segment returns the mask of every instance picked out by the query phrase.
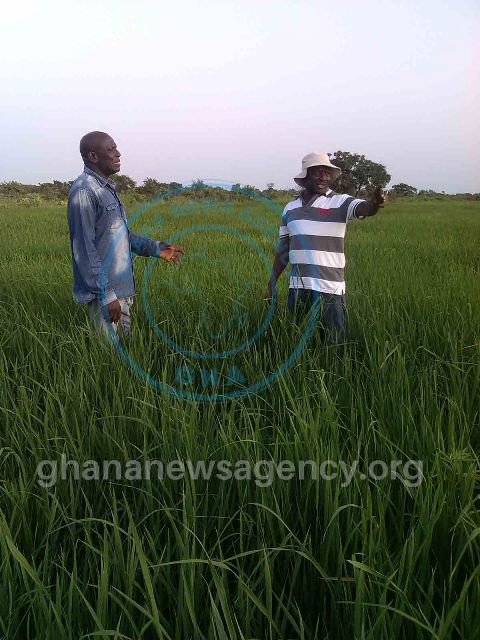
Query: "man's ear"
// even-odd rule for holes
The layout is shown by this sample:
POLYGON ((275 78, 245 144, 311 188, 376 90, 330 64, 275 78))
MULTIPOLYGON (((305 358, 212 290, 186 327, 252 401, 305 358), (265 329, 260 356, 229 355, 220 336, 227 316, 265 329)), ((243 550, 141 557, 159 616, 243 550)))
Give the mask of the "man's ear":
POLYGON ((87 155, 88 160, 93 163, 96 163, 98 159, 96 152, 92 151, 89 151, 87 155))

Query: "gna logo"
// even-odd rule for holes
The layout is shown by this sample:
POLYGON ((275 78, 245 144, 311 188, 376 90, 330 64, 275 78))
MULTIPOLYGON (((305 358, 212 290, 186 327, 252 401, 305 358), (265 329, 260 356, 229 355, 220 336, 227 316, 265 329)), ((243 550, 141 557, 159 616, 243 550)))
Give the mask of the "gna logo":
MULTIPOLYGON (((210 347, 203 350, 193 347, 193 339, 180 341, 176 332, 170 332, 163 318, 156 318, 151 293, 151 285, 156 259, 150 258, 144 271, 140 297, 151 331, 168 349, 169 359, 176 362, 167 381, 164 375, 154 375, 133 356, 128 342, 124 344, 112 331, 111 339, 122 358, 134 374, 159 391, 188 400, 211 402, 223 401, 259 392, 273 382, 297 360, 313 332, 319 311, 314 307, 300 337, 288 354, 268 370, 256 369, 253 376, 251 367, 243 367, 241 362, 249 362, 251 350, 266 333, 273 318, 277 302, 275 293, 266 306, 263 299, 257 302, 263 309, 254 319, 243 299, 234 299, 242 287, 229 291, 228 296, 233 312, 222 325, 209 334, 211 342, 221 344, 221 348, 210 347), (245 328, 251 329, 245 336, 245 328)), ((225 241, 230 240, 229 247, 242 247, 256 257, 256 264, 262 272, 262 278, 265 286, 270 276, 275 244, 269 256, 252 234, 262 229, 275 239, 281 217, 283 206, 252 192, 246 206, 239 202, 231 225, 224 224, 226 215, 219 218, 219 223, 195 224, 195 188, 194 183, 154 198, 133 213, 128 219, 128 225, 142 220, 142 216, 161 201, 177 195, 189 196, 190 200, 172 199, 171 211, 176 229, 169 241, 182 247, 187 242, 200 248, 195 254, 195 260, 207 259, 209 277, 214 279, 218 270, 228 268, 232 261, 221 242, 214 243, 214 249, 202 250, 202 238, 219 236, 225 241), (251 206, 252 199, 262 204, 263 211, 274 212, 275 225, 267 218, 261 219, 257 208, 254 213, 251 206)), ((202 287, 208 286, 201 274, 201 269, 182 264, 174 270, 188 269, 189 288, 179 286, 175 290, 177 305, 197 315, 195 322, 200 327, 207 326, 207 316, 212 314, 212 306, 202 287), (191 304, 192 294, 196 295, 196 305, 191 304)), ((164 221, 158 214, 154 219, 154 226, 147 224, 140 231, 151 236, 164 221)), ((222 211, 226 202, 208 200, 207 206, 210 211, 222 211)), ((202 181, 207 186, 231 189, 233 183, 214 181, 202 181)))

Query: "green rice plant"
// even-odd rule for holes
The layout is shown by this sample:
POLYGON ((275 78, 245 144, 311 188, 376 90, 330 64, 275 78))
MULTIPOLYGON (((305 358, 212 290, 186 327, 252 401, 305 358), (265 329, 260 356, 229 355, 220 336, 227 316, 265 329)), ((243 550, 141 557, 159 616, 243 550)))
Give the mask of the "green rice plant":
MULTIPOLYGON (((84 310, 72 301, 68 228, 63 207, 1 208, 0 313, 0 636, 9 640, 73 638, 164 639, 351 639, 480 639, 478 605, 480 595, 478 486, 480 381, 480 299, 478 247, 480 216, 475 201, 408 201, 391 204, 370 221, 349 223, 346 252, 348 338, 343 349, 326 345, 317 329, 288 367, 269 384, 255 392, 211 403, 160 391, 133 372, 115 348, 91 335, 84 310), (150 478, 130 479, 112 463, 106 479, 75 478, 75 463, 117 461, 123 470, 129 462, 178 460, 199 464, 219 461, 290 462, 359 461, 351 478, 314 479, 307 464, 304 479, 256 478, 159 478, 154 465, 150 478), (411 487, 396 476, 378 480, 365 473, 378 460, 423 461, 423 481, 411 487), (39 483, 42 460, 57 463, 57 476, 49 488, 39 483), (67 466, 61 478, 62 455, 67 466)), ((211 355, 247 340, 263 322, 267 309, 263 296, 269 275, 267 265, 247 236, 273 260, 279 217, 278 209, 259 202, 212 203, 168 200, 149 209, 132 227, 161 240, 182 232, 186 256, 178 269, 136 258, 137 294, 133 308, 134 336, 125 349, 135 363, 166 386, 178 386, 178 367, 189 367, 194 378, 183 389, 202 394, 239 390, 277 370, 300 342, 306 325, 295 324, 285 310, 287 279, 280 284, 278 307, 270 323, 251 346, 228 361, 212 359, 219 379, 203 380, 198 360, 156 336, 143 302, 144 277, 154 322, 173 343, 211 355), (228 387, 228 368, 233 361, 244 379, 228 387)))

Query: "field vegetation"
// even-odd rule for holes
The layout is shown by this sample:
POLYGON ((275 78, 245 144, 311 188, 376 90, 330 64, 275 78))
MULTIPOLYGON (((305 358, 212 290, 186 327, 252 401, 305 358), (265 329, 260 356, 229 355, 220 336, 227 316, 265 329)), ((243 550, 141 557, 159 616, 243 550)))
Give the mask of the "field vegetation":
POLYGON ((84 308, 74 303, 66 210, 63 205, 25 206, 10 198, 0 210, 0 379, 0 637, 10 640, 74 638, 189 639, 353 639, 357 640, 479 638, 480 567, 478 490, 480 379, 480 265, 478 247, 480 216, 477 202, 403 199, 389 205, 371 220, 349 223, 346 240, 348 337, 344 346, 325 346, 317 327, 308 335, 308 320, 295 324, 285 311, 287 279, 283 278, 271 321, 262 327, 270 307, 264 298, 283 202, 258 199, 200 200, 193 194, 150 205, 130 223, 135 232, 179 242, 188 252, 179 268, 141 258, 135 260, 137 292, 133 309, 134 337, 119 350, 91 335, 84 308), (348 486, 341 476, 331 480, 296 477, 261 486, 253 479, 175 479, 75 478, 73 465, 49 487, 40 485, 37 469, 44 460, 60 463, 63 458, 84 461, 212 460, 246 461, 342 461, 359 466, 348 486), (423 481, 414 487, 391 475, 381 480, 360 476, 377 460, 423 461, 423 481), (246 342, 259 333, 246 349, 223 358, 214 355, 246 342), (254 392, 242 392, 259 382, 254 392))

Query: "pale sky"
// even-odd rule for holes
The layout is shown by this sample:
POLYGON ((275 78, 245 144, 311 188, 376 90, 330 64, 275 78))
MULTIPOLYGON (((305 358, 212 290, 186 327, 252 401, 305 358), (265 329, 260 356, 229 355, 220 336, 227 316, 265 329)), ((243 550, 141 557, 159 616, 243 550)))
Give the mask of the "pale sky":
POLYGON ((77 142, 90 129, 110 132, 122 154, 122 171, 140 182, 147 177, 185 182, 195 179, 218 179, 263 187, 273 181, 277 187, 294 187, 293 176, 300 171, 302 156, 311 151, 351 151, 386 165, 393 182, 451 192, 480 192, 480 47, 479 43, 480 5, 477 0, 403 0, 326 2, 322 0, 218 0, 168 2, 109 0, 16 1, 4 5, 1 16, 0 65, 0 181, 15 180, 31 183, 73 179, 83 170, 77 142))

